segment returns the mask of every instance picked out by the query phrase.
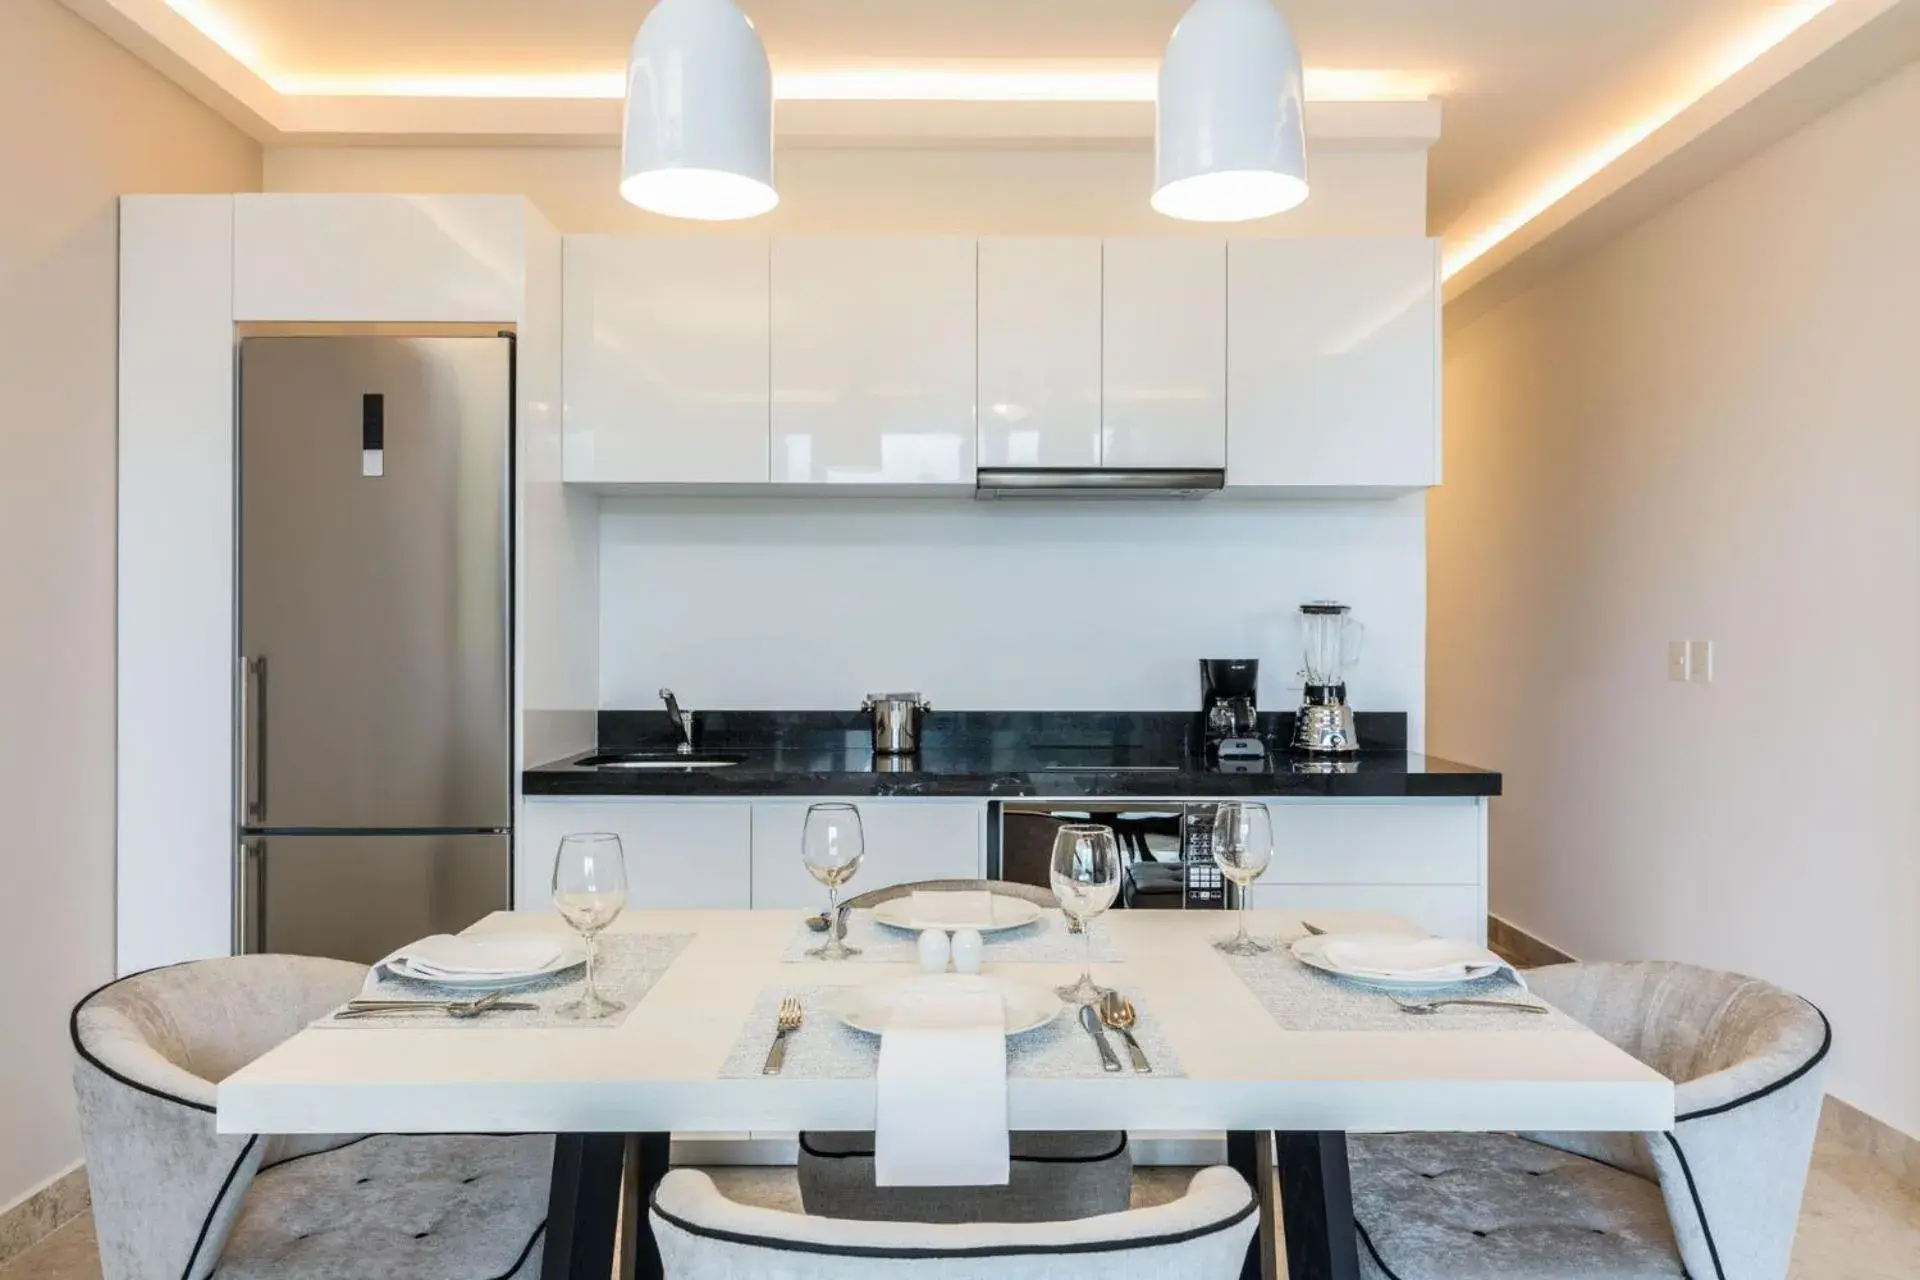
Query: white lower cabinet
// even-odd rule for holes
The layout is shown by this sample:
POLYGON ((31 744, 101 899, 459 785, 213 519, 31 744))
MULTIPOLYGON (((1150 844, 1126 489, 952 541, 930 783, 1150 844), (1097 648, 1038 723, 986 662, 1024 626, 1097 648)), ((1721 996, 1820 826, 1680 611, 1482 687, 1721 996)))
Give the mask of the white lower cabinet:
MULTIPOLYGON (((627 856, 632 908, 824 908, 827 891, 808 874, 801 859, 801 837, 809 799, 702 801, 657 798, 528 798, 516 838, 515 907, 547 909, 554 855, 564 834, 602 830, 620 835, 627 856)), ((1436 934, 1485 942, 1484 801, 1354 801, 1275 799, 1275 858, 1251 897, 1255 908, 1299 911, 1352 911, 1403 915, 1436 934)), ((979 878, 985 874, 986 800, 871 799, 859 801, 867 852, 847 894, 922 880, 979 878)))
MULTIPOLYGON (((984 801, 908 800, 859 802, 866 848, 860 869, 845 891, 849 896, 895 884, 947 878, 978 878, 984 874, 984 801)), ((826 907, 826 891, 806 870, 801 859, 801 840, 808 800, 785 803, 757 803, 752 806, 752 907, 826 907)))
POLYGON ((748 908, 751 904, 753 806, 749 804, 647 799, 576 799, 556 798, 526 800, 515 842, 515 908, 536 910, 549 908, 554 858, 562 836, 576 832, 609 832, 620 836, 627 864, 630 908, 748 908))

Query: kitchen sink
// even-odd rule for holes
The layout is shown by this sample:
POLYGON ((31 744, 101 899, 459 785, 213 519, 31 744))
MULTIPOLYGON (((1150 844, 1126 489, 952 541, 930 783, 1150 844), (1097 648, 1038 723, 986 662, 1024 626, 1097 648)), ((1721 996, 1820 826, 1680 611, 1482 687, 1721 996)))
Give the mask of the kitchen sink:
POLYGON ((655 753, 619 753, 592 756, 579 761, 580 766, 593 768, 674 771, 710 770, 733 767, 745 762, 740 756, 699 753, 688 755, 669 752, 655 753))

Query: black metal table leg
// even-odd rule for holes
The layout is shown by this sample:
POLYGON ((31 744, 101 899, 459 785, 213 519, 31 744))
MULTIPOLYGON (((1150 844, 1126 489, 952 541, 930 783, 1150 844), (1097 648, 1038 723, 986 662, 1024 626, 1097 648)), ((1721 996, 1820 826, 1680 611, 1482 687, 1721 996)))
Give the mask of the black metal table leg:
MULTIPOLYGON (((1271 1135, 1264 1131, 1236 1131, 1227 1133, 1227 1164, 1247 1180, 1262 1208, 1261 1219, 1263 1226, 1271 1219, 1269 1200, 1272 1180, 1262 1176, 1261 1146, 1271 1141, 1271 1135)), ((1264 1243, 1261 1231, 1256 1231, 1242 1265, 1241 1280, 1263 1280, 1264 1243)))
POLYGON ((626 1139, 622 1134, 556 1134, 542 1272, 543 1280, 607 1280, 612 1273, 626 1139))
POLYGON ((665 1273, 648 1214, 653 1192, 667 1172, 670 1164, 670 1133, 644 1133, 630 1136, 627 1141, 627 1174, 624 1186, 625 1225, 623 1230, 620 1275, 623 1280, 662 1280, 665 1273))
POLYGON ((1275 1133, 1276 1157, 1289 1280, 1358 1280, 1359 1269, 1345 1133, 1336 1131, 1275 1133))

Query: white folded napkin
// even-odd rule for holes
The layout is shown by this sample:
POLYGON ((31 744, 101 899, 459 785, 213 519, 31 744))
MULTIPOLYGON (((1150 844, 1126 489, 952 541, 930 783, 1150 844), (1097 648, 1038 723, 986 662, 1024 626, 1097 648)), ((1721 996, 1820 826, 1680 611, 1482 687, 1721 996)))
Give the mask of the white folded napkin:
POLYGON ((1320 954, 1336 969, 1358 976, 1404 980, 1427 980, 1464 979, 1477 970, 1506 967, 1499 957, 1485 948, 1453 939, 1387 934, 1328 935, 1321 940, 1320 954))
POLYGON ((405 960, 408 969, 419 975, 455 978, 476 978, 530 974, 544 969, 560 960, 567 941, 563 938, 535 936, 459 936, 442 934, 420 939, 394 952, 387 960, 405 960))
POLYGON ((988 890, 973 891, 912 891, 908 907, 909 916, 914 926, 922 928, 953 928, 974 927, 992 923, 994 916, 993 894, 988 890))
POLYGON ((877 1186, 1006 1186, 1010 1176, 1004 1005, 999 995, 944 977, 930 977, 899 1005, 881 1039, 876 1084, 875 1170, 877 1186))

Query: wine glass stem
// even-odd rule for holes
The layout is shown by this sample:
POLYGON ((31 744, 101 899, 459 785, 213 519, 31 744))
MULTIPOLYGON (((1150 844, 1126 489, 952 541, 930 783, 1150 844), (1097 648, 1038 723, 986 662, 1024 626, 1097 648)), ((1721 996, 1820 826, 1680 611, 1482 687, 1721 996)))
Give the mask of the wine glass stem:
POLYGON ((582 1002, 589 1006, 597 1005, 599 998, 596 987, 597 931, 585 933, 586 959, 582 1002))
POLYGON ((1084 945, 1085 960, 1083 968, 1083 983, 1085 987, 1091 988, 1095 986, 1094 982, 1091 976, 1091 958, 1092 950, 1090 921, 1083 923, 1082 930, 1084 945))
POLYGON ((1236 938, 1236 943, 1245 944, 1250 940, 1247 924, 1248 916, 1248 895, 1246 886, 1242 885, 1240 895, 1241 900, 1239 908, 1239 926, 1236 938))
POLYGON ((826 950, 832 951, 842 945, 838 904, 838 884, 828 884, 830 904, 827 923, 827 937, 826 950))

